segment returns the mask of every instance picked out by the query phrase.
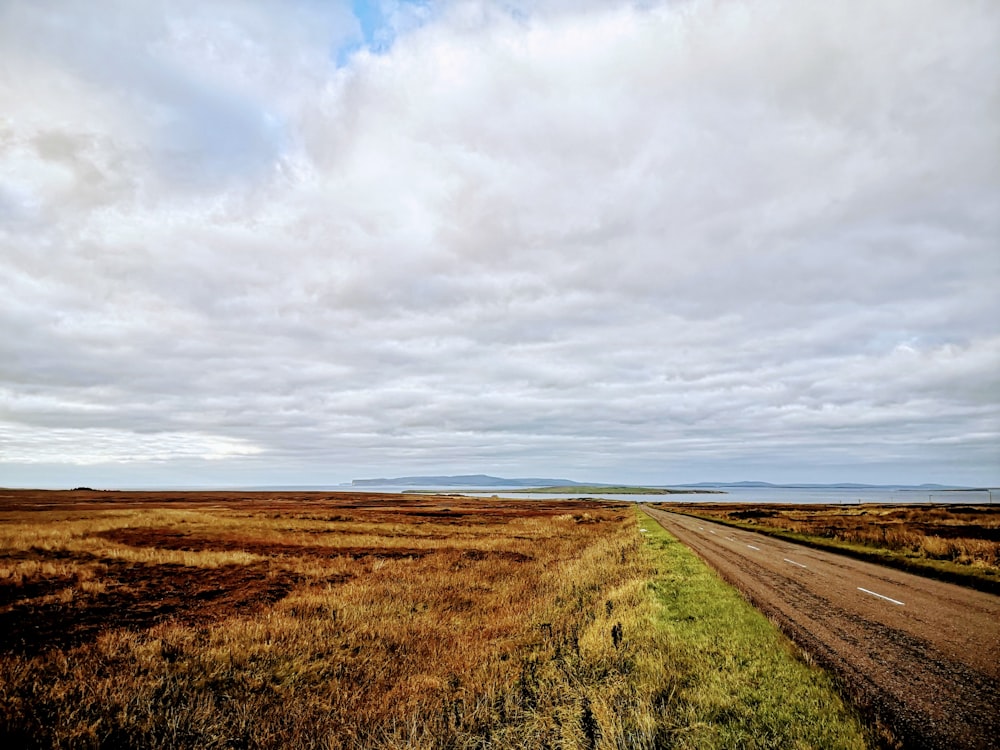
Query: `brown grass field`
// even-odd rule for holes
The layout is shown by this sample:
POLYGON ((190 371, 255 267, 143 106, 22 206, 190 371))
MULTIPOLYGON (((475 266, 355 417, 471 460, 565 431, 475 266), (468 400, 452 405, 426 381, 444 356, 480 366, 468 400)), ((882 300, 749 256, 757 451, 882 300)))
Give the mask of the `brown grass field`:
MULTIPOLYGON (((667 504, 663 508, 738 524, 761 531, 772 530, 841 544, 846 549, 853 547, 889 552, 909 569, 919 573, 921 564, 926 564, 925 572, 993 590, 1000 581, 1000 505, 887 505, 869 504, 847 505, 814 505, 711 503, 667 504)), ((888 556, 882 562, 892 561, 888 556)))
POLYGON ((368 495, 54 492, 0 491, 0 736, 5 747, 110 746, 268 747, 461 746, 593 746, 598 733, 641 730, 642 711, 622 711, 639 700, 621 674, 629 656, 617 615, 636 594, 620 588, 641 566, 633 512, 627 505, 368 495))
POLYGON ((184 493, 0 490, 0 746, 7 748, 555 748, 760 747, 864 747, 859 726, 820 671, 801 663, 772 627, 674 541, 656 558, 631 503, 338 493, 184 493))

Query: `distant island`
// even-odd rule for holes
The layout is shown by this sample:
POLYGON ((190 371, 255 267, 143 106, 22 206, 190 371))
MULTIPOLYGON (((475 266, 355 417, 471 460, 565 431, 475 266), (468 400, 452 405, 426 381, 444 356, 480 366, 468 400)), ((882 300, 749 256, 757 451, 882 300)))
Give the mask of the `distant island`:
POLYGON ((419 487, 509 487, 580 486, 581 483, 567 479, 537 478, 505 478, 480 474, 469 475, 431 476, 412 476, 391 478, 357 479, 352 480, 351 487, 387 487, 396 486, 419 487))
POLYGON ((737 482, 704 482, 676 485, 680 487, 739 488, 781 489, 806 489, 831 490, 835 489, 852 490, 911 490, 921 491, 934 490, 953 491, 973 489, 962 487, 928 483, 916 485, 892 484, 834 483, 774 483, 759 481, 741 481, 737 482))
POLYGON ((428 475, 387 478, 353 479, 349 486, 357 488, 364 487, 453 488, 503 488, 509 492, 519 491, 558 494, 576 493, 589 494, 599 493, 618 494, 666 494, 717 493, 732 489, 869 490, 930 491, 963 491, 971 488, 935 484, 903 485, 848 483, 773 483, 761 481, 711 482, 685 483, 651 487, 615 484, 587 483, 561 478, 519 477, 515 478, 501 477, 483 474, 467 474, 463 475, 428 475))
POLYGON ((595 485, 550 486, 524 489, 509 490, 509 494, 524 493, 555 494, 603 494, 626 495, 662 495, 685 494, 726 494, 723 490, 702 488, 657 488, 634 486, 595 485))
POLYGON ((479 474, 474 475, 414 476, 389 478, 357 479, 351 481, 351 487, 377 487, 442 488, 462 488, 474 492, 487 492, 495 488, 502 488, 509 493, 582 494, 625 494, 648 495, 691 494, 724 494, 723 490, 697 487, 672 488, 606 484, 586 484, 572 480, 544 478, 508 478, 479 474), (484 490, 473 489, 478 487, 489 488, 484 490))

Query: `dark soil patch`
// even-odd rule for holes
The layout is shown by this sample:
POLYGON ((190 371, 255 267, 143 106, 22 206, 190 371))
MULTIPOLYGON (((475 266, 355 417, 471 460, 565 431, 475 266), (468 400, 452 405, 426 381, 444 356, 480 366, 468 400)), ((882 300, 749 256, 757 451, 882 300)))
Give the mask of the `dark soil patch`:
MULTIPOLYGON (((46 596, 62 590, 79 582, 78 575, 68 574, 60 576, 34 577, 23 580, 15 580, 7 579, 0 581, 0 609, 19 601, 46 596)), ((26 550, 18 550, 5 553, 2 558, 9 561, 45 561, 74 559, 74 554, 63 550, 47 550, 34 547, 26 550)))
POLYGON ((480 561, 491 559, 498 559, 512 562, 521 563, 528 562, 534 558, 518 552, 506 550, 487 550, 469 549, 462 552, 462 557, 469 560, 480 561))
POLYGON ((141 527, 124 527, 103 532, 95 535, 115 542, 135 547, 149 547, 172 550, 189 551, 241 551, 268 556, 295 556, 328 559, 347 557, 357 560, 366 558, 389 559, 417 559, 440 553, 460 552, 463 558, 472 560, 501 559, 521 563, 533 558, 518 552, 503 550, 480 550, 476 549, 458 550, 448 547, 416 548, 412 547, 354 546, 329 546, 292 544, 242 538, 212 537, 176 531, 172 529, 141 527))
POLYGON ((103 631, 120 628, 141 630, 172 618, 183 619, 186 624, 208 623, 235 615, 248 614, 275 603, 286 596, 298 581, 296 576, 283 570, 272 571, 265 565, 230 565, 213 568, 191 567, 173 564, 137 564, 79 554, 76 559, 89 558, 107 571, 101 580, 107 586, 104 592, 92 593, 76 590, 72 601, 38 603, 24 600, 0 610, 0 652, 34 655, 52 649, 66 649, 91 641, 103 631))
POLYGON ((421 558, 440 550, 432 548, 333 546, 304 545, 219 536, 206 536, 181 532, 169 529, 141 527, 125 527, 101 532, 96 536, 133 547, 146 547, 182 551, 241 551, 266 556, 295 556, 331 559, 339 557, 358 559, 369 557, 388 559, 421 558))
POLYGON ((955 525, 919 524, 915 523, 910 526, 915 532, 930 536, 935 536, 946 539, 976 539, 988 541, 1000 541, 1000 527, 987 527, 976 525, 955 525))
POLYGON ((38 580, 31 580, 16 584, 12 582, 0 582, 0 608, 8 606, 15 602, 50 595, 76 583, 78 579, 74 576, 63 576, 38 580))
POLYGON ((745 519, 766 518, 772 518, 778 516, 777 512, 772 510, 756 509, 748 509, 744 510, 734 511, 729 514, 731 518, 745 519))

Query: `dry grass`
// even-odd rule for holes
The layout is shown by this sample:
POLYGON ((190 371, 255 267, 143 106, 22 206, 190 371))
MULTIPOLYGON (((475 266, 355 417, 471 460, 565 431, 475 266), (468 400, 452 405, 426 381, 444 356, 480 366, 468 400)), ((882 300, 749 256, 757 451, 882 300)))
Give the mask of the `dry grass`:
POLYGON ((36 497, 8 497, 0 529, 0 685, 0 731, 8 746, 347 747, 595 746, 599 736, 624 738, 645 720, 631 682, 628 647, 610 633, 640 602, 636 581, 644 578, 633 514, 623 505, 362 496, 235 497, 215 495, 176 497, 39 493, 36 497))
MULTIPOLYGON (((814 712, 809 706, 840 706, 813 673, 764 685, 755 672, 733 673, 708 701, 691 698, 694 684, 717 684, 718 660, 686 655, 665 619, 662 553, 639 535, 634 507, 621 503, 477 499, 362 494, 0 493, 0 746, 24 748, 168 747, 173 748, 561 748, 567 750, 691 746, 691 737, 737 737, 739 746, 754 747, 755 727, 764 726, 787 747, 859 747, 859 729, 841 708, 814 712), (756 690, 778 706, 808 706, 785 717, 754 713, 756 690), (730 711, 720 718, 719 701, 744 708, 730 711)), ((698 620, 724 664, 746 662, 733 648, 795 661, 771 640, 744 642, 726 630, 725 617, 679 614, 680 622, 698 620)), ((744 605, 734 593, 733 602, 715 607, 723 615, 744 605)), ((702 588, 691 588, 689 601, 704 602, 702 588)), ((685 566, 701 565, 678 549, 685 566)), ((777 636, 759 615, 760 627, 777 636)))

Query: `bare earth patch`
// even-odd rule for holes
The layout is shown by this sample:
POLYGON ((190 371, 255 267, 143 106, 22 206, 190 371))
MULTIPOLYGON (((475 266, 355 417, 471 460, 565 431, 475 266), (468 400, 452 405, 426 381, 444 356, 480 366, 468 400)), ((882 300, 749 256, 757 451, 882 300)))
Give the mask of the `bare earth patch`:
POLYGON ((267 565, 232 565, 209 568, 186 567, 174 564, 138 564, 77 553, 72 557, 79 562, 96 562, 104 570, 101 580, 103 591, 89 593, 65 580, 40 582, 17 587, 0 586, 0 600, 7 604, 0 609, 0 651, 31 655, 45 651, 72 648, 92 640, 108 628, 145 629, 169 619, 178 619, 190 624, 204 624, 237 615, 251 614, 284 598, 295 585, 297 576, 285 571, 269 571, 267 565), (55 594, 60 591, 68 593, 62 598, 55 594))

